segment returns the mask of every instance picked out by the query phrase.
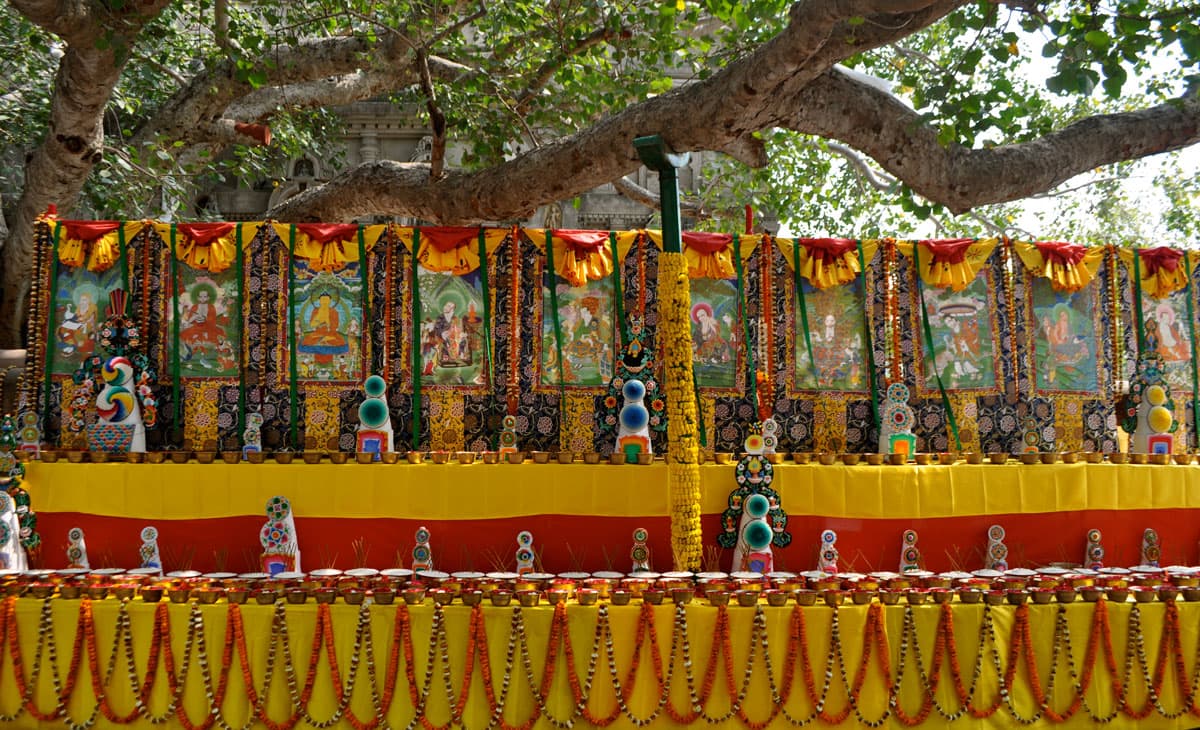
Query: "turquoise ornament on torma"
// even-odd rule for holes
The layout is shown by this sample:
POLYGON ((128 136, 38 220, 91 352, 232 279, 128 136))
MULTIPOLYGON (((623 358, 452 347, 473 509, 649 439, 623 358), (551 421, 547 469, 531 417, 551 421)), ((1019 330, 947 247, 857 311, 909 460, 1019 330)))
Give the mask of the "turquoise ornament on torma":
POLYGON ((386 384, 382 377, 375 374, 366 379, 363 385, 366 398, 359 407, 358 452, 375 451, 379 453, 389 453, 394 451, 394 433, 386 400, 386 384))

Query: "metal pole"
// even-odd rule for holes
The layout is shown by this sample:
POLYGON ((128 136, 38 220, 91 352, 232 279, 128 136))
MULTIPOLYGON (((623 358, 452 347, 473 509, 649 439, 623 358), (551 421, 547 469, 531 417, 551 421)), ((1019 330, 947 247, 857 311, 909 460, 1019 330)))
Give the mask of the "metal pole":
POLYGON ((667 253, 682 253, 682 246, 677 169, 690 163, 690 153, 677 154, 670 151, 659 134, 635 138, 634 145, 643 164, 659 173, 662 219, 663 251, 667 253))

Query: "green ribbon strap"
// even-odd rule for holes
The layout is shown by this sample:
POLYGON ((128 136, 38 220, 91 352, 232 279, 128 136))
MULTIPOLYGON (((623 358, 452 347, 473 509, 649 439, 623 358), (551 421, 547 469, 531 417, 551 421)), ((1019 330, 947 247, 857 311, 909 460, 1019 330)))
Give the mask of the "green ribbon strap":
POLYGON ((1196 338, 1195 320, 1192 284, 1193 272, 1190 267, 1189 254, 1185 251, 1183 262, 1187 273, 1186 286, 1186 295, 1188 311, 1188 317, 1189 335, 1192 355, 1191 360, 1193 421, 1193 434, 1200 444, 1200 365, 1198 365, 1198 349, 1196 338))
MULTIPOLYGON (((362 320, 364 324, 359 336, 361 341, 369 344, 372 340, 370 333, 372 324, 371 311, 370 284, 369 269, 366 254, 364 225, 359 224, 357 231, 358 261, 360 279, 362 320)), ((360 359, 366 360, 368 373, 370 369, 371 363, 367 356, 367 347, 360 347, 360 359)))
POLYGON ((753 352, 751 345, 749 319, 747 315, 747 307, 743 265, 740 250, 740 237, 734 232, 733 237, 734 257, 738 306, 742 324, 744 349, 745 351, 746 389, 750 402, 755 409, 756 415, 758 410, 756 374, 753 352))
POLYGON ((297 347, 295 313, 295 268, 294 263, 296 228, 294 224, 289 226, 288 288, 289 292, 288 319, 289 371, 290 392, 289 397, 289 438, 292 449, 296 449, 298 441, 298 402, 297 398, 298 378, 297 347))
POLYGON ((483 332, 485 352, 485 362, 490 395, 494 401, 494 390, 490 388, 494 373, 491 326, 491 301, 487 252, 486 247, 486 234, 484 228, 480 227, 478 235, 478 253, 480 262, 479 266, 483 301, 483 332))
POLYGON ((549 283, 550 300, 552 312, 552 320, 554 329, 555 343, 558 366, 558 387, 560 399, 560 417, 565 414, 565 368, 563 358, 561 324, 556 290, 557 286, 552 240, 552 229, 545 229, 545 245, 549 283))
MULTIPOLYGON (((49 428, 51 411, 50 407, 53 365, 56 339, 55 334, 56 326, 57 281, 59 270, 59 246, 62 228, 62 222, 55 221, 51 249, 50 272, 50 289, 51 293, 49 298, 48 325, 44 341, 46 345, 46 369, 44 383, 43 431, 48 434, 49 428)), ((65 405, 60 403, 60 408, 65 405)))
MULTIPOLYGON (((868 367, 868 379, 871 396, 872 420, 877 431, 880 426, 878 399, 875 376, 875 364, 873 346, 871 317, 867 316, 864 306, 864 328, 868 367)), ((856 241, 860 271, 859 275, 865 304, 867 299, 867 289, 866 266, 864 258, 864 253, 861 240, 856 241)))
POLYGON ((793 265, 794 285, 798 298, 802 331, 810 362, 810 368, 812 372, 814 387, 820 388, 820 376, 818 364, 815 358, 814 350, 811 341, 810 328, 805 295, 800 270, 800 241, 796 237, 793 241, 793 265))
POLYGON ((124 291, 128 293, 130 286, 130 282, 129 278, 130 274, 129 264, 127 256, 127 244, 125 234, 125 227, 124 222, 120 222, 117 229, 118 235, 119 259, 122 275, 122 286, 124 291))
POLYGON ((172 332, 172 350, 171 369, 173 402, 174 408, 173 429, 178 430, 183 428, 183 405, 181 395, 180 326, 180 312, 179 308, 180 288, 179 274, 177 260, 177 225, 173 223, 169 227, 170 247, 170 274, 172 286, 172 303, 173 309, 172 332))
POLYGON ((1135 307, 1137 342, 1139 358, 1145 349, 1145 340, 1143 304, 1140 269, 1140 252, 1136 247, 1133 251, 1133 287, 1135 307))
POLYGON ((617 372, 623 343, 628 340, 626 328, 622 287, 621 270, 616 232, 611 230, 609 236, 612 267, 613 325, 612 327, 613 347, 613 374, 617 372))
POLYGON ((239 446, 244 446, 243 436, 245 427, 246 407, 246 393, 245 340, 243 328, 245 319, 244 309, 244 253, 242 245, 242 237, 243 223, 237 223, 235 229, 235 242, 236 248, 235 269, 237 285, 236 308, 238 315, 239 330, 238 335, 238 368, 239 378, 237 431, 236 436, 239 446))
POLYGON ((963 450, 956 421, 950 401, 936 365, 935 349, 925 301, 923 295, 923 288, 920 273, 919 250, 920 243, 913 242, 913 255, 917 287, 917 294, 920 304, 927 355, 937 383, 942 402, 957 450, 963 450))
POLYGON ((419 262, 418 253, 420 249, 420 228, 413 228, 411 259, 410 294, 412 299, 413 323, 411 337, 411 348, 413 387, 411 404, 412 408, 411 427, 411 448, 415 451, 420 450, 421 396, 422 374, 421 341, 422 317, 419 282, 419 262))
POLYGON ((486 234, 484 228, 480 227, 478 235, 478 252, 480 263, 479 267, 483 301, 483 332, 488 389, 488 399, 486 424, 490 422, 496 400, 496 394, 493 386, 494 380, 494 371, 491 326, 491 300, 487 251, 486 244, 486 234))

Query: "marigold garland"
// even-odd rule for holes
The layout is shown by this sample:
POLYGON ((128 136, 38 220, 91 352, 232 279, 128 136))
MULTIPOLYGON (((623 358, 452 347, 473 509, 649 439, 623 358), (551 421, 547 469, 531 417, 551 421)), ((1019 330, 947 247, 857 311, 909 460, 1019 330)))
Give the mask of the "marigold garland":
POLYGON ((93 601, 81 599, 65 678, 61 676, 51 600, 42 600, 32 672, 27 672, 19 642, 15 596, 0 602, 0 642, 7 642, 19 704, 14 714, 0 715, 0 722, 14 723, 26 712, 37 722, 63 723, 75 730, 90 728, 101 716, 116 726, 144 720, 158 725, 172 717, 181 727, 233 729, 222 714, 235 653, 250 708, 244 730, 260 723, 271 730, 289 730, 301 723, 324 729, 344 721, 357 730, 387 727, 402 657, 414 712, 408 728, 462 727, 477 665, 490 717, 489 729, 530 730, 542 720, 560 730, 571 730, 579 720, 604 728, 623 716, 636 727, 645 727, 665 715, 675 724, 720 724, 736 718, 747 730, 763 730, 782 716, 790 725, 837 724, 854 717, 858 723, 877 728, 893 716, 902 726, 917 726, 935 711, 946 720, 990 717, 1003 706, 1016 723, 1065 723, 1083 711, 1091 722, 1106 723, 1121 715, 1130 719, 1199 717, 1200 646, 1190 674, 1184 655, 1179 605, 1166 603, 1154 661, 1148 661, 1139 606, 1130 603, 1123 671, 1118 669, 1109 623, 1110 606, 1102 599, 1094 605, 1081 667, 1076 664, 1066 606, 1057 606, 1047 674, 1039 674, 1028 605, 999 609, 983 606, 974 668, 968 684, 958 663, 952 606, 941 605, 927 672, 916 630, 914 606, 906 606, 895 671, 880 603, 867 607, 862 627, 863 643, 857 663, 842 654, 842 609, 831 613, 829 651, 822 670, 809 652, 805 608, 791 607, 786 637, 786 662, 777 676, 768 646, 766 608, 756 607, 740 684, 734 673, 730 609, 718 606, 699 689, 693 673, 687 618, 689 607, 676 605, 670 653, 664 661, 653 606, 643 603, 634 629, 631 665, 620 673, 606 604, 594 609, 555 606, 540 678, 536 676, 522 608, 512 608, 505 671, 498 690, 492 675, 484 607, 470 609, 462 679, 453 683, 444 608, 435 605, 424 677, 417 681, 410 608, 396 606, 382 694, 378 683, 369 604, 359 608, 352 652, 345 673, 336 651, 332 610, 318 604, 310 654, 302 682, 291 654, 287 607, 274 605, 264 677, 254 683, 241 606, 229 605, 219 666, 210 666, 204 614, 196 604, 189 605, 183 664, 176 666, 167 604, 155 607, 145 670, 136 671, 130 612, 125 602, 119 603, 106 666, 101 664, 93 601), (595 631, 585 677, 580 677, 571 640, 569 612, 594 611, 595 631), (315 720, 309 708, 323 648, 337 705, 329 719, 315 720), (293 713, 281 722, 270 719, 265 708, 276 663, 282 655, 293 713), (513 671, 523 671, 534 707, 519 725, 505 720, 513 671), (599 715, 590 708, 595 670, 603 652, 616 696, 612 710, 599 715), (196 722, 182 709, 182 698, 195 657, 209 708, 196 722), (880 718, 864 718, 860 700, 873 664, 877 668, 888 707, 880 718), (1086 701, 1102 651, 1114 707, 1102 716, 1086 701), (85 661, 95 704, 90 717, 77 723, 68 715, 85 661), (752 678, 766 676, 772 701, 759 720, 751 717, 745 702, 752 678), (572 702, 567 714, 556 717, 549 709, 559 660, 563 658, 572 702), (349 709, 363 661, 366 667, 374 717, 362 720, 349 709), (134 707, 124 713, 113 707, 109 695, 122 653, 134 707), (444 725, 434 724, 426 713, 435 674, 440 674, 450 711, 444 725), (899 701, 911 650, 921 690, 920 706, 910 713, 899 701), (795 718, 787 708, 795 684, 797 664, 814 711, 808 718, 795 718), (629 706, 635 687, 647 683, 660 700, 647 716, 636 716, 629 706), (983 703, 974 696, 988 655, 1000 686, 995 697, 983 703), (56 704, 47 712, 35 700, 43 658, 47 661, 56 704), (992 612, 1012 610, 1012 627, 1002 663, 992 612), (162 666, 169 699, 164 715, 151 715, 149 705, 162 666), (670 700, 677 666, 682 667, 691 706, 684 711, 670 700), (726 711, 707 713, 719 671, 730 703, 726 711), (1020 678, 1036 710, 1032 715, 1019 715, 1012 700, 1020 678), (943 708, 937 697, 943 673, 948 673, 959 708, 943 708), (827 706, 831 683, 839 678, 848 696, 836 711, 827 706), (1165 707, 1162 694, 1172 670, 1179 699, 1175 708, 1165 707), (1146 700, 1134 708, 1129 695, 1135 672, 1145 686, 1146 700), (1070 678, 1069 692, 1055 694, 1056 678, 1065 665, 1070 678), (654 676, 638 682, 647 651, 654 676), (823 671, 823 685, 818 689, 815 672, 823 671))
POLYGON ((694 395, 692 360, 692 342, 689 322, 690 290, 687 261, 683 254, 663 252, 659 257, 659 326, 658 336, 663 359, 668 416, 668 482, 670 491, 671 539, 675 570, 700 570, 703 548, 700 518, 700 480, 697 430, 699 422, 694 395))

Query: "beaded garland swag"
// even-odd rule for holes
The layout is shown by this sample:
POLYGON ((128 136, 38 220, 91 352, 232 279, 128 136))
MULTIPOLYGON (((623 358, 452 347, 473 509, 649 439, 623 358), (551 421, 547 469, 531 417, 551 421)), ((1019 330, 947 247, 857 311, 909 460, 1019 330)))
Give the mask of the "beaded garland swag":
POLYGON ((127 599, 119 603, 106 664, 102 664, 94 605, 87 597, 79 602, 66 674, 60 674, 61 643, 52 600, 44 600, 37 614, 37 636, 29 670, 17 617, 17 597, 0 602, 0 655, 7 655, 20 703, 0 710, 0 722, 14 723, 26 715, 40 722, 63 722, 71 728, 89 728, 101 715, 113 724, 176 722, 187 729, 229 726, 229 715, 246 716, 245 725, 289 730, 301 722, 317 728, 345 724, 357 730, 385 728, 396 703, 408 703, 406 727, 443 730, 462 725, 470 702, 482 691, 490 728, 529 730, 541 720, 563 730, 581 721, 603 728, 622 718, 639 728, 663 720, 677 724, 734 722, 758 730, 780 719, 794 726, 855 722, 876 728, 890 720, 913 727, 933 717, 949 722, 968 717, 981 721, 1004 711, 1017 724, 1064 723, 1079 715, 1090 722, 1200 717, 1200 657, 1193 658, 1190 672, 1183 648, 1180 609, 1173 600, 1165 605, 1158 637, 1146 637, 1138 604, 1113 608, 1102 598, 1093 604, 1082 662, 1069 626, 1067 605, 1037 613, 1039 637, 1052 621, 1051 643, 1033 643, 1032 608, 978 606, 979 627, 973 638, 956 629, 953 605, 887 608, 876 602, 862 610, 785 608, 674 607, 668 652, 663 654, 658 632, 664 613, 650 604, 610 610, 638 611, 632 637, 615 636, 609 607, 553 607, 540 679, 527 635, 532 615, 520 609, 470 607, 465 639, 451 634, 442 606, 360 606, 351 645, 336 636, 330 605, 319 603, 306 664, 295 661, 290 624, 299 617, 279 602, 272 607, 155 606, 145 656, 134 654, 134 631, 127 599), (594 615, 591 643, 583 663, 577 659, 567 612, 594 615), (272 611, 268 641, 249 644, 242 611, 272 611), (313 690, 319 675, 328 672, 335 700, 329 717, 313 717, 313 690), (292 712, 282 720, 271 717, 266 701, 282 672, 292 712), (68 708, 79 703, 85 664, 95 707, 87 721, 75 722, 68 708), (527 717, 512 722, 514 681, 523 682, 533 701, 527 717), (190 715, 183 698, 195 681, 203 682, 207 707, 201 716, 190 715), (630 706, 636 688, 655 687, 656 703, 648 714, 637 715, 630 706), (689 624, 701 610, 716 613, 711 638, 697 640, 689 624), (1115 648, 1109 623, 1114 612, 1128 616, 1125 647, 1115 648), (225 612, 219 656, 208 648, 213 611, 225 612), (729 617, 734 610, 753 610, 749 636, 736 636, 729 617), (49 709, 36 700, 46 660, 56 702, 49 709), (891 649, 884 613, 903 612, 897 652, 891 649), (748 706, 751 683, 766 682, 771 700, 764 708, 748 706), (938 611, 934 635, 922 637, 917 627, 917 611, 938 611), (385 617, 392 623, 387 649, 376 645, 372 620, 385 617), (559 668, 564 672, 571 702, 560 708, 552 701, 559 668), (130 708, 117 707, 110 695, 115 682, 126 683, 133 698, 130 708), (849 657, 841 639, 848 630, 861 631, 861 654, 849 657), (617 669, 617 644, 632 641, 631 662, 623 673, 617 669), (828 636, 812 637, 812 610, 828 616, 828 636), (734 670, 734 641, 748 642, 741 679, 734 670), (495 677, 488 651, 504 644, 503 676, 495 677), (251 672, 251 650, 267 652, 260 683, 251 672), (247 706, 230 713, 230 689, 240 682, 247 706), (611 682, 611 704, 596 701, 597 680, 611 682), (354 711, 352 699, 367 691, 371 712, 354 711), (182 657, 174 626, 186 612, 182 657), (509 612, 507 631, 488 615, 509 612), (427 657, 414 656, 427 627, 427 657), (159 708, 154 689, 165 681, 166 699, 159 708), (844 625, 843 612, 862 620, 862 627, 844 625), (959 665, 959 656, 973 658, 968 673, 959 665), (1011 626, 1004 641, 998 637, 997 624, 1011 626), (716 683, 723 683, 724 697, 714 702, 716 683), (1132 687, 1139 686, 1144 700, 1133 701, 1132 687), (336 647, 355 647, 348 660, 336 647), (1148 659, 1147 645, 1157 641, 1157 651, 1148 659), (997 687, 983 689, 984 676, 997 687), (403 682, 409 696, 397 695, 403 682), (784 643, 783 654, 770 648, 784 643))

